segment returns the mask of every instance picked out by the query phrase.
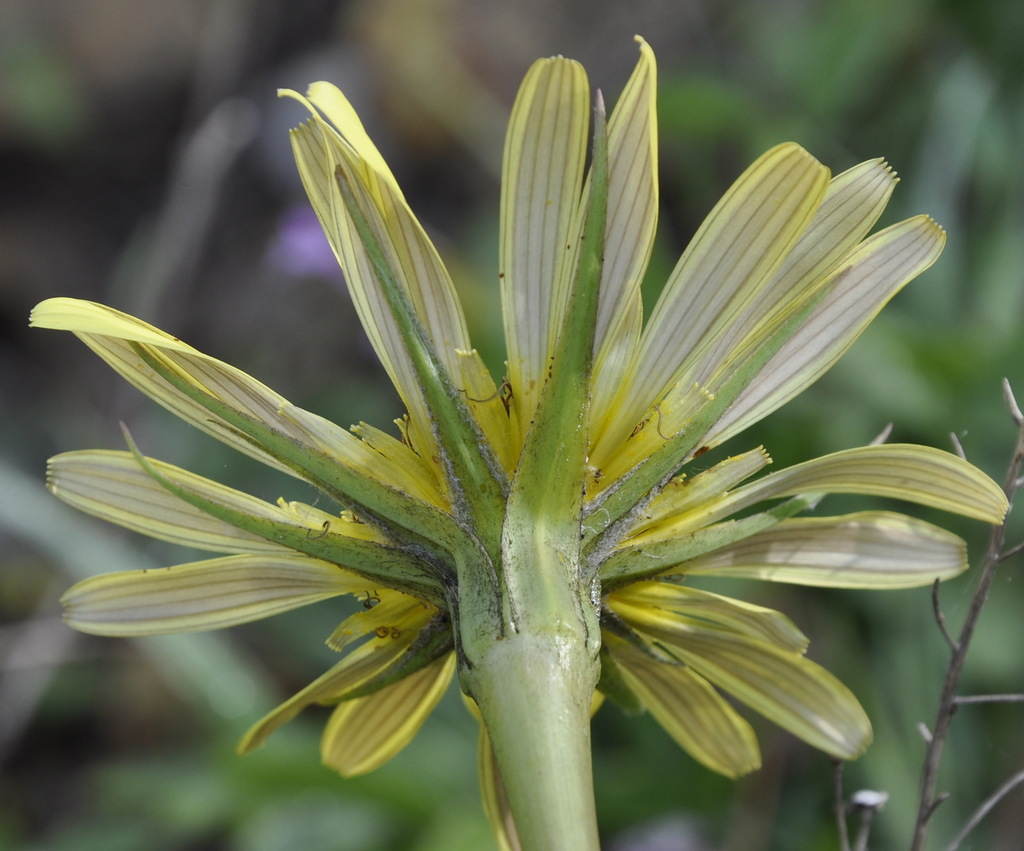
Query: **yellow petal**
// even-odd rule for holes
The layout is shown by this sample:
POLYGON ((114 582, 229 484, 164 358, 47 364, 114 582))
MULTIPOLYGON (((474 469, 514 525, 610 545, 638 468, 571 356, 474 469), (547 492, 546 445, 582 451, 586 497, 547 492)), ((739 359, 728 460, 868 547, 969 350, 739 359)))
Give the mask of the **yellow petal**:
POLYGON ((749 578, 823 587, 872 588, 890 589, 922 586, 957 575, 967 568, 966 547, 960 538, 928 523, 890 512, 863 512, 839 517, 790 519, 781 522, 770 529, 665 570, 671 572, 749 578))
POLYGON ((506 138, 502 186, 499 268, 508 357, 508 373, 521 441, 538 403, 569 294, 572 277, 571 263, 578 234, 572 231, 577 222, 586 146, 589 108, 589 89, 585 72, 578 63, 558 57, 537 61, 527 72, 513 109, 506 138))
POLYGON ((782 346, 706 437, 705 444, 717 445, 748 427, 800 393, 827 371, 852 344, 889 300, 908 282, 931 266, 939 256, 945 243, 945 234, 937 224, 926 216, 918 216, 881 231, 865 241, 845 259, 828 284, 832 288, 806 321, 782 346))
POLYGON ((631 370, 632 380, 626 382, 603 434, 598 435, 594 463, 599 466, 623 442, 646 411, 686 374, 699 372, 700 364, 714 352, 738 314, 752 301, 783 262, 812 219, 820 205, 828 185, 828 171, 796 144, 783 144, 766 153, 743 174, 711 212, 684 253, 656 305, 642 337, 639 353, 631 370))
POLYGON ((410 741, 443 695, 451 680, 455 667, 455 654, 448 655, 370 696, 344 701, 333 712, 324 731, 321 747, 322 761, 346 777, 356 776, 373 770, 388 761, 410 741))
POLYGON ((396 639, 419 631, 423 625, 424 612, 435 612, 433 607, 410 595, 384 588, 365 589, 364 608, 345 619, 334 631, 327 641, 328 646, 339 652, 352 641, 374 633, 379 637, 396 639))
MULTIPOLYGON (((56 496, 79 510, 142 534, 181 545, 227 553, 279 553, 290 548, 260 536, 231 526, 191 505, 168 491, 144 471, 131 453, 97 450, 63 453, 48 461, 48 486, 56 496)), ((380 537, 371 527, 328 514, 310 506, 282 508, 165 463, 149 459, 154 468, 214 501, 238 511, 273 522, 302 526, 312 534, 324 534, 324 523, 329 523, 333 534, 343 533, 365 540, 379 541, 380 537)))
POLYGON ((729 490, 771 462, 768 453, 760 447, 736 456, 731 456, 691 477, 681 476, 671 480, 652 502, 642 517, 638 518, 627 542, 631 545, 638 545, 670 536, 678 536, 703 527, 717 519, 732 513, 731 507, 721 508, 721 504, 729 501, 729 490))
POLYGON ((62 596, 67 624, 83 632, 112 636, 147 635, 217 629, 257 620, 328 598, 365 589, 367 581, 330 563, 298 555, 247 554, 195 562, 168 568, 104 574, 77 583, 62 596))
POLYGON ((339 89, 331 83, 321 81, 310 84, 306 95, 312 111, 321 113, 329 124, 333 125, 366 165, 367 171, 375 174, 378 178, 389 182, 394 192, 400 197, 400 188, 385 160, 366 132, 355 110, 339 89))
POLYGON ((496 456, 506 472, 512 473, 519 459, 519 445, 511 436, 509 415, 501 396, 502 391, 495 388, 494 381, 477 351, 459 351, 457 352, 461 366, 460 374, 463 384, 457 388, 463 393, 471 408, 483 434, 487 437, 496 456))
MULTIPOLYGON (((439 477, 437 468, 412 449, 409 443, 364 422, 351 426, 351 432, 357 436, 370 448, 380 454, 384 466, 399 465, 409 480, 418 483, 413 493, 439 493, 443 491, 443 483, 439 477)), ((400 430, 408 422, 404 420, 395 420, 400 430)))
POLYGON ((638 628, 643 628, 642 613, 662 610, 720 627, 750 637, 768 641, 793 652, 804 652, 809 640, 788 618, 776 611, 697 589, 658 581, 646 581, 634 583, 607 596, 605 601, 617 613, 624 605, 637 614, 638 628))
POLYGON ((658 181, 656 97, 656 66, 654 53, 646 42, 637 37, 640 48, 640 58, 608 121, 609 168, 608 203, 604 259, 595 343, 594 412, 603 411, 612 397, 619 391, 623 372, 633 357, 641 329, 642 307, 640 287, 652 250, 658 218, 658 181))
POLYGON ((738 777, 760 767, 760 755, 755 735, 747 722, 700 676, 685 666, 656 660, 622 640, 606 634, 605 641, 627 684, 659 723, 680 746, 708 768, 730 777, 738 777))
POLYGON ((762 500, 805 493, 854 493, 905 500, 993 523, 1001 522, 1008 508, 1008 502, 1001 488, 979 469, 955 455, 929 447, 906 444, 886 444, 855 448, 827 455, 774 473, 736 490, 731 496, 734 512, 762 500))
POLYGON ((683 663, 770 720, 812 745, 834 756, 851 759, 862 753, 871 740, 871 724, 853 694, 829 672, 800 655, 761 640, 695 624, 677 616, 665 615, 656 622, 649 614, 636 627, 667 645, 683 663))
MULTIPOLYGON (((246 753, 260 746, 273 731, 296 716, 305 708, 315 703, 332 703, 346 693, 366 682, 402 657, 416 640, 416 631, 408 631, 395 637, 372 638, 345 656, 342 660, 321 676, 266 715, 249 729, 236 748, 239 753, 246 753)), ((422 626, 428 622, 433 611, 424 613, 422 626)))

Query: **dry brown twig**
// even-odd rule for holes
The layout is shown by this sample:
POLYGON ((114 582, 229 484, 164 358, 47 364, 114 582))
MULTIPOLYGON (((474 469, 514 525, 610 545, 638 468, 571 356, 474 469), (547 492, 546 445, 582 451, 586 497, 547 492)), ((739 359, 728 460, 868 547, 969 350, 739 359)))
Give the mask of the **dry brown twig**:
MULTIPOLYGON (((950 647, 951 655, 934 723, 930 730, 925 729, 926 751, 921 780, 918 810, 910 851, 923 851, 927 840, 929 823, 936 809, 946 798, 947 794, 936 794, 939 768, 944 747, 954 715, 959 705, 986 702, 1016 702, 1024 699, 1023 695, 984 695, 959 697, 957 691, 971 642, 981 611, 986 603, 998 566, 1024 547, 1024 543, 1005 549, 1006 521, 992 529, 988 547, 981 568, 979 581, 959 635, 955 638, 948 632, 939 602, 937 586, 933 591, 933 607, 937 624, 950 647)), ((1004 482, 1004 491, 1011 504, 1016 493, 1024 484, 1021 471, 1024 466, 1024 417, 1008 382, 1003 380, 1004 399, 1019 433, 1004 482)), ((1018 772, 983 802, 947 847, 945 851, 955 851, 986 814, 1014 788, 1024 782, 1024 772, 1018 772)))
MULTIPOLYGON (((944 747, 954 714, 959 706, 968 704, 1024 702, 1024 694, 995 694, 959 696, 957 690, 977 623, 986 602, 999 564, 1024 550, 1024 541, 1009 548, 1005 546, 1006 521, 992 528, 988 547, 980 569, 980 578, 959 635, 954 637, 948 627, 940 603, 938 582, 933 586, 931 598, 935 621, 951 652, 934 724, 931 728, 921 722, 919 729, 926 744, 917 815, 910 847, 911 851, 924 851, 930 821, 937 808, 948 797, 948 793, 936 793, 938 774, 944 747)), ((866 851, 870 830, 875 814, 885 801, 884 793, 855 793, 848 803, 844 797, 842 779, 842 761, 835 761, 833 777, 834 809, 841 851, 866 851), (847 818, 852 813, 857 813, 860 819, 855 844, 851 847, 847 818), (863 795, 883 797, 863 799, 863 795)), ((1003 380, 1004 399, 1017 430, 1017 439, 1002 488, 1012 506, 1014 496, 1024 485, 1024 416, 1008 382, 1003 380)), ((987 814, 1014 789, 1024 783, 1024 769, 1013 775, 981 803, 944 850, 956 851, 987 814)), ((960 441, 953 436, 954 449, 961 458, 965 457, 960 441)))

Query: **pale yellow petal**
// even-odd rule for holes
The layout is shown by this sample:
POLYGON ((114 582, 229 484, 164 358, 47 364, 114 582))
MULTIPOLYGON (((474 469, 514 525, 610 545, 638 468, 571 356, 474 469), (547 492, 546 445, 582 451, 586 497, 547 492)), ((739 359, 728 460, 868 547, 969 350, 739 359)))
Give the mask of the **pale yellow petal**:
POLYGON ((821 204, 807 228, 769 281, 733 317, 721 333, 714 347, 703 354, 699 368, 686 375, 691 383, 710 384, 723 364, 748 345, 747 339, 771 328, 779 317, 790 312, 821 286, 822 282, 843 265, 880 216, 897 182, 895 175, 883 160, 873 160, 861 164, 833 178, 821 204))
MULTIPOLYGON (((638 298, 624 300, 614 326, 605 337, 593 377, 593 398, 591 412, 593 424, 591 447, 593 453, 593 437, 605 431, 604 421, 615 417, 615 399, 621 392, 624 379, 634 360, 643 326, 644 311, 642 301, 638 298)), ((594 493, 613 483, 621 474, 632 467, 641 458, 641 452, 628 457, 615 455, 603 463, 609 474, 597 482, 594 493)), ((625 448, 630 448, 631 441, 627 441, 625 448)), ((592 454, 593 461, 599 460, 597 456, 592 454)))
POLYGON ((240 451, 291 475, 301 475, 208 409, 167 382, 142 360, 135 346, 142 346, 146 353, 191 386, 233 410, 273 428, 279 436, 336 461, 432 505, 445 508, 445 496, 436 489, 426 489, 422 478, 407 475, 403 466, 372 450, 354 435, 327 420, 295 406, 269 388, 238 369, 206 355, 138 319, 103 305, 74 299, 57 298, 44 301, 33 310, 31 325, 73 332, 124 378, 177 416, 240 451))
POLYGON ((159 354, 179 372, 187 375, 190 383, 253 416, 275 419, 290 403, 241 371, 206 356, 179 340, 131 316, 106 306, 74 299, 59 298, 45 300, 32 311, 31 326, 71 331, 129 382, 184 420, 239 450, 291 475, 296 473, 211 414, 209 410, 171 387, 144 363, 132 344, 140 344, 159 354))
MULTIPOLYGON (((800 393, 825 373, 853 343, 882 308, 904 285, 931 266, 941 253, 946 235, 936 223, 926 216, 918 216, 888 228, 870 237, 848 256, 833 274, 830 291, 791 338, 786 341, 706 437, 705 444, 717 445, 750 426, 800 393)), ((741 349, 730 369, 746 355, 741 349)))
POLYGON ((67 624, 83 632, 113 636, 134 636, 218 629, 260 619, 341 594, 356 593, 366 588, 366 580, 333 564, 298 555, 272 554, 246 554, 184 564, 168 568, 105 574, 87 579, 71 587, 62 598, 67 624))
MULTIPOLYGON (((266 715, 250 728, 240 742, 237 749, 239 753, 246 753, 262 745, 268 736, 283 724, 294 718, 305 708, 315 703, 331 703, 369 680, 400 659, 409 649, 417 637, 417 632, 409 631, 397 637, 372 638, 345 656, 342 660, 321 676, 266 715)), ((425 613, 423 625, 429 620, 429 614, 425 613)))
POLYGON ((641 330, 642 303, 640 288, 652 250, 658 219, 658 181, 656 91, 656 66, 654 53, 646 42, 637 37, 640 48, 640 58, 610 116, 608 124, 609 169, 608 180, 608 205, 604 256, 595 340, 594 411, 603 411, 620 388, 623 373, 634 354, 641 330))
POLYGON ((607 596, 606 602, 615 612, 625 605, 637 612, 666 611, 727 629, 750 637, 768 641, 790 651, 803 652, 809 641, 790 619, 773 610, 690 587, 672 584, 661 581, 645 581, 632 584, 607 596))
POLYGON ((863 512, 834 518, 796 518, 783 521, 768 530, 665 570, 669 572, 748 578, 824 587, 871 588, 887 589, 922 586, 957 575, 967 568, 965 545, 960 538, 928 523, 890 512, 863 512))
POLYGON ((739 510, 762 500, 808 493, 841 493, 862 494, 904 500, 993 523, 1001 522, 1008 508, 1008 502, 1001 488, 980 470, 954 454, 928 447, 906 444, 885 444, 855 448, 827 455, 777 472, 737 489, 731 496, 732 510, 739 510))
POLYGON ((516 829, 495 757, 485 726, 481 722, 479 726, 478 749, 478 769, 482 799, 485 813, 495 838, 499 851, 522 851, 516 829))
POLYGON ((502 188, 499 269, 508 358, 508 375, 513 391, 512 402, 521 441, 536 409, 567 303, 572 277, 571 263, 578 234, 572 230, 578 221, 590 105, 587 79, 583 68, 576 62, 558 57, 538 61, 531 67, 522 83, 510 120, 505 147, 502 188))
MULTIPOLYGON (((81 511, 145 535, 185 546, 227 553, 280 553, 290 548, 260 536, 237 528, 200 510, 171 493, 146 472, 130 452, 96 450, 65 453, 48 461, 48 487, 57 497, 81 511)), ((342 533, 364 540, 380 541, 380 536, 371 527, 323 512, 311 506, 277 506, 165 463, 148 459, 155 469, 211 500, 237 511, 272 522, 301 526, 313 534, 324 535, 326 522, 334 534, 342 533)))
POLYGON ((991 522, 1000 522, 1007 509, 1008 502, 1000 487, 981 471, 955 455, 932 448, 902 444, 889 444, 844 450, 773 473, 748 484, 728 490, 741 479, 725 477, 745 456, 729 459, 689 479, 674 479, 652 502, 626 543, 636 546, 677 538, 717 523, 763 501, 806 494, 816 498, 829 493, 860 494, 904 500, 991 522))
POLYGON ((658 661, 624 641, 606 634, 605 641, 626 683, 658 722, 681 747, 708 768, 730 777, 739 777, 760 767, 760 754, 755 735, 747 722, 700 676, 684 665, 658 661))
POLYGON ((292 132, 293 147, 304 187, 346 275, 349 290, 363 325, 377 353, 413 417, 413 447, 428 459, 434 455, 429 416, 408 351, 408 343, 400 332, 371 261, 342 198, 337 181, 339 168, 356 176, 349 183, 413 309, 458 389, 474 384, 481 399, 497 399, 493 380, 480 363, 459 355, 472 349, 462 311, 452 282, 434 246, 408 206, 390 171, 341 92, 327 82, 312 85, 308 99, 298 98, 314 112, 314 119, 292 132))
MULTIPOLYGON (((810 223, 774 274, 745 299, 736 303, 703 342, 670 392, 646 417, 657 416, 661 435, 671 434, 683 427, 693 412, 693 401, 699 401, 701 394, 713 395, 721 384, 787 316, 800 309, 846 261, 852 251, 879 217, 897 181, 895 176, 882 160, 864 162, 834 178, 810 223)), ((626 443, 626 452, 634 461, 656 449, 658 437, 648 430, 626 443)))
POLYGON ((374 770, 389 760, 409 743, 447 689, 455 669, 455 654, 450 654, 389 686, 368 696, 344 701, 333 712, 326 726, 321 743, 321 756, 324 763, 348 778, 374 770))
POLYGON ((694 372, 737 316, 753 300, 779 268, 818 210, 828 186, 828 171, 796 144, 782 144, 762 156, 739 178, 707 218, 684 253, 656 305, 642 337, 637 358, 603 434, 597 435, 596 462, 599 466, 622 443, 647 410, 687 374, 694 372))
POLYGON ((870 742, 872 734, 869 720, 853 694, 828 671, 800 655, 765 641, 693 623, 672 615, 662 616, 656 620, 648 614, 635 623, 636 628, 662 642, 687 666, 767 718, 812 745, 834 756, 850 759, 860 755, 870 742))

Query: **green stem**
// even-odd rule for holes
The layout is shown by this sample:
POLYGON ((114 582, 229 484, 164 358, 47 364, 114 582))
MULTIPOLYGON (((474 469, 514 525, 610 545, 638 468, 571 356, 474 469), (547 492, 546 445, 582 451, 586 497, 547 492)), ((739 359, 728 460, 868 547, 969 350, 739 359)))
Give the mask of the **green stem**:
POLYGON ((590 707, 597 679, 597 663, 582 636, 514 633, 492 643, 468 677, 488 731, 523 851, 596 851, 599 847, 593 792, 590 741, 590 707))
POLYGON ((600 624, 593 591, 580 570, 579 521, 569 518, 553 524, 549 518, 533 514, 515 498, 518 492, 514 490, 503 532, 501 597, 497 600, 478 572, 460 564, 458 621, 462 687, 478 704, 489 736, 523 851, 595 851, 598 847, 590 752, 590 709, 599 674, 600 624))

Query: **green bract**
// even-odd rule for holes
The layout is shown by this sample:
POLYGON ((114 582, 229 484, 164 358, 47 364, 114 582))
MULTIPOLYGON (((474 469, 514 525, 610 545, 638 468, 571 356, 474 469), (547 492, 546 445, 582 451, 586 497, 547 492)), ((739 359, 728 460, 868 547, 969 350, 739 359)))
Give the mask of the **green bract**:
POLYGON ((129 452, 71 452, 51 459, 51 491, 82 510, 147 535, 223 554, 169 569, 98 576, 73 586, 64 599, 69 624, 88 633, 135 635, 229 626, 347 593, 367 603, 327 638, 341 661, 254 726, 240 747, 248 751, 311 703, 335 705, 323 737, 323 760, 346 776, 372 770, 405 746, 458 671, 461 688, 482 720, 480 767, 486 807, 501 845, 543 850, 597 848, 589 758, 589 717, 603 696, 650 710, 674 739, 707 767, 733 777, 755 769, 760 759, 753 731, 720 690, 835 757, 855 758, 870 742, 870 723, 851 692, 804 655, 807 639, 779 613, 686 586, 687 575, 721 575, 836 587, 894 588, 933 583, 966 568, 963 542, 935 526, 884 510, 837 517, 797 517, 832 492, 901 499, 995 523, 1003 517, 1007 501, 993 481, 959 457, 920 446, 884 445, 847 450, 754 479, 771 460, 760 447, 691 473, 687 462, 770 413, 812 383, 844 352, 891 296, 938 258, 945 235, 929 217, 917 216, 869 236, 897 180, 883 161, 870 160, 835 177, 796 144, 779 144, 743 173, 700 227, 644 323, 639 289, 651 251, 658 210, 654 56, 641 40, 639 62, 608 120, 598 94, 588 172, 591 96, 582 66, 561 57, 539 61, 529 70, 513 109, 505 148, 499 272, 508 372, 497 385, 472 347, 458 298, 444 266, 347 100, 329 83, 315 83, 300 101, 312 117, 291 134, 300 176, 346 276, 362 324, 408 411, 397 438, 365 424, 349 432, 293 405, 249 376, 112 307, 52 298, 33 311, 32 325, 72 331, 134 385, 185 420, 238 449, 313 485, 338 504, 334 511, 294 502, 271 504, 140 454, 129 439, 129 452))

